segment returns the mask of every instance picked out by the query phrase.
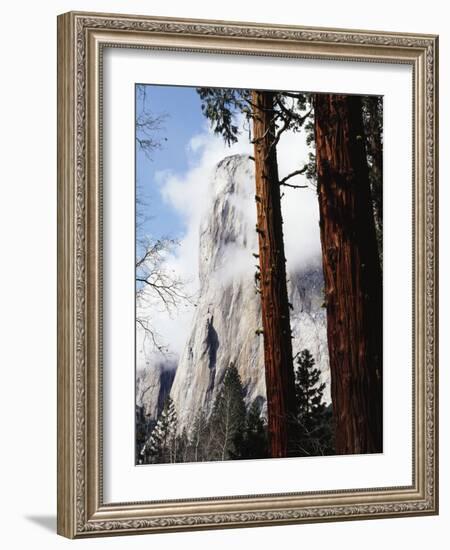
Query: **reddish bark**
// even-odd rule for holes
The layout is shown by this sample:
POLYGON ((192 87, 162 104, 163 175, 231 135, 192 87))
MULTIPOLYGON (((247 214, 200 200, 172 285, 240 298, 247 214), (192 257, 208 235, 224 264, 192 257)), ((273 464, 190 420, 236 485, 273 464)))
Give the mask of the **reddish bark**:
POLYGON ((284 457, 288 455, 290 435, 290 427, 295 414, 295 394, 291 335, 283 236, 280 191, 274 135, 273 108, 274 96, 272 92, 252 91, 252 100, 254 107, 253 119, 257 214, 257 228, 259 239, 260 280, 267 398, 269 446, 271 457, 284 457))
POLYGON ((316 157, 322 250, 329 354, 331 374, 331 393, 335 426, 335 444, 337 454, 382 452, 382 282, 370 192, 368 168, 365 149, 360 98, 353 96, 316 94, 314 102, 315 118, 316 157))

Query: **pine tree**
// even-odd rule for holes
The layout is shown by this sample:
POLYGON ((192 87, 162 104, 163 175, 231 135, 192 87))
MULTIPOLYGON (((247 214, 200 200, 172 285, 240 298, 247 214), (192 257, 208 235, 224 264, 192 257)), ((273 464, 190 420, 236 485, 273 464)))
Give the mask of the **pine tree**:
POLYGON ((245 429, 242 446, 241 457, 246 459, 267 458, 268 454, 267 427, 261 415, 261 405, 257 398, 255 399, 247 412, 245 425, 245 429))
POLYGON ((177 416, 175 406, 173 401, 169 396, 166 400, 163 409, 151 434, 141 451, 141 455, 145 458, 145 463, 172 463, 177 462, 177 416))
POLYGON ((209 460, 209 450, 211 437, 210 436, 210 426, 206 415, 202 408, 200 408, 195 416, 189 440, 189 461, 197 462, 209 460))
POLYGON ((312 355, 308 349, 304 349, 298 355, 296 359, 297 366, 295 373, 295 387, 298 411, 298 415, 302 417, 306 417, 316 412, 322 412, 325 407, 322 401, 325 383, 319 384, 320 378, 320 372, 318 368, 315 368, 315 361, 312 355))
POLYGON ((175 444, 176 446, 176 462, 190 462, 190 444, 186 428, 183 428, 181 434, 177 435, 175 444))
POLYGON ((245 424, 246 411, 245 407, 243 386, 237 369, 232 362, 225 372, 224 378, 218 393, 214 402, 208 429, 211 436, 211 444, 208 450, 208 460, 223 460, 240 458, 241 453, 242 441, 245 424))
POLYGON ((297 430, 290 453, 295 456, 313 456, 329 454, 333 453, 332 434, 332 421, 331 410, 323 401, 323 395, 326 383, 320 383, 320 371, 315 366, 315 361, 308 349, 303 349, 296 357, 295 385, 297 408, 297 430))
POLYGON ((144 407, 136 405, 135 428, 135 458, 137 464, 142 464, 144 460, 144 456, 140 453, 151 432, 156 422, 150 420, 146 417, 144 407))

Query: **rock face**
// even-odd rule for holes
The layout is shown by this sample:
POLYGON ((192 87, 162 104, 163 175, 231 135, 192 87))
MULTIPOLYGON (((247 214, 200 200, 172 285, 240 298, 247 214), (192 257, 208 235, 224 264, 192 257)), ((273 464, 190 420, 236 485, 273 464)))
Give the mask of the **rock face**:
POLYGON ((136 405, 143 408, 144 415, 151 419, 156 420, 163 407, 165 400, 169 394, 171 389, 177 367, 177 363, 160 362, 158 363, 148 363, 147 367, 140 366, 137 370, 136 375, 136 405))
MULTIPOLYGON (((191 326, 184 350, 179 359, 170 392, 176 406, 180 428, 189 426, 199 408, 209 412, 227 367, 232 363, 237 367, 245 390, 245 400, 248 407, 256 398, 265 403, 266 397, 263 352, 263 336, 256 334, 261 327, 261 315, 260 300, 255 288, 255 266, 259 261, 251 255, 258 251, 255 227, 256 211, 254 200, 254 171, 252 161, 246 156, 229 156, 218 164, 212 184, 211 204, 200 228, 199 249, 199 294, 191 326)), ((326 317, 322 296, 323 281, 319 256, 316 261, 289 275, 288 290, 293 309, 291 315, 294 353, 307 347, 312 353, 327 385, 324 397, 329 402, 329 374, 326 332, 326 317)), ((164 382, 164 366, 140 365, 138 353, 137 398, 137 405, 143 406, 149 416, 157 415, 162 393, 168 392, 164 382)))

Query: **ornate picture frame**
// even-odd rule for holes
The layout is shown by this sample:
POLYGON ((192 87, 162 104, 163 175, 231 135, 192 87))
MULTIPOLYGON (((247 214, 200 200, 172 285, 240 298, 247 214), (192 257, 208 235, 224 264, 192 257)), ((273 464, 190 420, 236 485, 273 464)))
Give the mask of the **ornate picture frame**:
POLYGON ((438 36, 229 22, 70 12, 58 17, 58 533, 69 538, 174 531, 423 515, 438 514, 438 346, 437 341, 438 255, 438 176, 437 172, 438 136, 438 36), (102 121, 103 52, 107 48, 138 48, 149 52, 159 50, 223 54, 236 54, 282 58, 403 64, 412 67, 413 123, 412 181, 413 299, 412 358, 412 484, 405 486, 295 492, 236 496, 153 500, 150 488, 147 501, 105 503, 103 497, 103 339, 102 188, 103 184, 102 121))

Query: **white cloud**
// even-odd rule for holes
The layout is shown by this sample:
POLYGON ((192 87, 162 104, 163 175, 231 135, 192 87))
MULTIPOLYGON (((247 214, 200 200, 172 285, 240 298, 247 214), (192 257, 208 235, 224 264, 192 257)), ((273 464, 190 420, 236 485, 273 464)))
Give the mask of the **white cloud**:
POLYGON ((251 148, 248 139, 242 139, 237 143, 229 147, 225 145, 222 138, 214 134, 208 127, 201 134, 193 136, 187 146, 187 151, 193 153, 192 165, 185 174, 169 174, 161 186, 161 196, 176 210, 185 222, 186 232, 180 243, 177 255, 172 258, 171 264, 181 276, 190 280, 195 284, 198 274, 198 248, 199 228, 212 195, 211 182, 215 168, 220 161, 227 156, 237 154, 250 154, 251 148))
MULTIPOLYGON (((297 175, 288 182, 297 185, 308 185, 307 189, 295 189, 283 186, 284 197, 282 199, 283 228, 288 270, 301 270, 321 260, 320 232, 319 225, 319 210, 316 189, 310 185, 304 175, 297 175)), ((280 180, 301 167, 307 162, 309 151, 306 141, 304 132, 295 133, 291 132, 282 135, 277 151, 280 180)))

